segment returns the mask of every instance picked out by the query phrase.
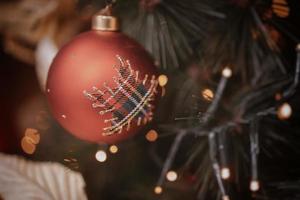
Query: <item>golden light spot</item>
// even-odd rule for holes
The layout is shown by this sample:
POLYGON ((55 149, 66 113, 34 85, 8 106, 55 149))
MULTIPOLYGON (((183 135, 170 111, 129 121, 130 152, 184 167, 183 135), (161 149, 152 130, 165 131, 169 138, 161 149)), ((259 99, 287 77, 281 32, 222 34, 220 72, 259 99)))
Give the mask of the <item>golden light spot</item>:
POLYGON ((107 158, 107 156, 106 152, 102 150, 98 150, 95 155, 96 160, 100 162, 105 162, 107 158))
POLYGON ((157 194, 161 194, 162 192, 162 187, 158 186, 157 185, 154 189, 154 193, 157 194))
POLYGON ((279 119, 284 120, 289 119, 292 114, 292 110, 291 106, 287 103, 283 103, 278 109, 277 111, 277 115, 279 119))
POLYGON ((25 136, 25 137, 22 138, 21 142, 21 146, 23 151, 28 154, 32 154, 34 153, 36 149, 36 145, 31 142, 30 139, 31 138, 29 138, 25 136))
POLYGON ((225 78, 230 78, 232 75, 232 71, 229 67, 225 67, 222 72, 222 76, 227 77, 225 78))
POLYGON ((222 179, 228 179, 230 176, 230 169, 225 167, 226 168, 222 168, 221 171, 221 175, 222 179))
POLYGON ((211 101, 213 99, 214 95, 213 91, 209 89, 204 89, 202 92, 202 94, 203 98, 209 101, 211 101))
POLYGON ((230 200, 229 196, 228 195, 224 195, 222 198, 222 200, 230 200))
POLYGON ((167 84, 168 80, 168 77, 167 76, 162 74, 163 75, 159 75, 158 80, 159 85, 162 87, 163 87, 167 84))
POLYGON ((250 190, 254 192, 259 190, 260 186, 259 182, 256 180, 252 180, 250 183, 250 190))
POLYGON ((286 0, 273 0, 272 9, 275 14, 279 17, 280 17, 284 18, 289 16, 290 9, 288 5, 286 0))
POLYGON ((153 129, 149 131, 146 135, 147 136, 145 136, 148 141, 152 142, 156 141, 158 137, 158 133, 154 130, 153 129))
POLYGON ((169 171, 166 175, 167 180, 171 182, 172 182, 176 181, 178 176, 176 172, 174 171, 169 171))
POLYGON ((39 134, 37 129, 27 128, 25 131, 25 137, 27 137, 30 142, 36 145, 37 144, 40 142, 40 134, 39 134))
POLYGON ((118 147, 116 145, 112 145, 109 147, 109 151, 114 154, 118 152, 118 147))

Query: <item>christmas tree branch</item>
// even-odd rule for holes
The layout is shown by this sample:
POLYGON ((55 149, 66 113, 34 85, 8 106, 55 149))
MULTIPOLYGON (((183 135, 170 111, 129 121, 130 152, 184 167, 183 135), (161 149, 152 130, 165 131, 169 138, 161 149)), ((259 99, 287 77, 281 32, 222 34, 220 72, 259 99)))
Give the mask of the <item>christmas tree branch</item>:
POLYGON ((258 14, 255 9, 256 8, 251 7, 251 13, 258 27, 262 33, 266 41, 269 48, 273 53, 271 54, 274 60, 279 67, 282 72, 285 73, 286 73, 286 70, 282 63, 277 56, 274 56, 274 51, 280 52, 277 50, 279 49, 275 43, 271 38, 269 35, 268 31, 267 31, 265 26, 261 20, 258 14))
POLYGON ((259 138, 258 131, 259 117, 256 118, 255 118, 251 121, 250 130, 250 144, 251 162, 251 175, 252 181, 256 181, 258 180, 257 163, 257 156, 259 153, 259 138))
POLYGON ((223 94, 228 80, 228 77, 224 76, 223 75, 218 85, 216 93, 214 98, 212 102, 209 106, 207 110, 203 116, 203 117, 200 118, 200 123, 205 124, 209 121, 210 121, 212 117, 213 117, 218 107, 223 94))
POLYGON ((226 135, 227 127, 226 127, 222 129, 221 130, 217 135, 218 143, 218 148, 220 160, 221 166, 223 168, 227 168, 228 163, 227 154, 227 146, 226 135))
POLYGON ((209 140, 209 152, 212 164, 217 181, 219 188, 224 199, 227 196, 226 193, 224 185, 221 178, 220 167, 220 166, 217 159, 217 146, 215 138, 215 134, 217 134, 214 131, 210 132, 208 136, 209 140))
POLYGON ((292 97, 291 96, 295 93, 299 83, 300 67, 300 44, 298 44, 296 48, 297 54, 297 58, 295 72, 294 79, 292 85, 283 93, 283 97, 286 98, 292 97))
POLYGON ((171 148, 169 151, 167 158, 165 162, 159 178, 157 184, 157 186, 161 186, 162 185, 165 178, 166 173, 168 172, 172 164, 176 154, 178 150, 181 143, 182 139, 186 136, 187 132, 183 130, 181 130, 177 135, 175 138, 171 148))

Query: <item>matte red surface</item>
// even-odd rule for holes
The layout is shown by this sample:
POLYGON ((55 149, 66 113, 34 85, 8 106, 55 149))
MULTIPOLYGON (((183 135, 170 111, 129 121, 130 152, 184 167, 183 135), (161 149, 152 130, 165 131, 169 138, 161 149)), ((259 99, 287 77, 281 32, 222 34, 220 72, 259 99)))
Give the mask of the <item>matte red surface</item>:
POLYGON ((92 142, 107 143, 115 143, 128 137, 136 133, 140 127, 132 126, 128 132, 124 128, 121 134, 115 134, 111 136, 102 136, 102 129, 108 125, 103 122, 103 116, 99 115, 96 109, 92 107, 92 102, 83 95, 84 90, 90 91, 93 85, 101 89, 105 81, 109 86, 115 86, 112 77, 117 75, 116 71, 113 67, 119 64, 116 55, 120 55, 124 59, 128 59, 134 70, 138 70, 143 77, 146 73, 150 75, 156 74, 155 68, 151 59, 142 47, 134 41, 123 34, 118 32, 111 32, 91 31, 79 35, 62 48, 54 60, 49 71, 46 90, 50 106, 54 116, 63 127, 78 138, 92 142))

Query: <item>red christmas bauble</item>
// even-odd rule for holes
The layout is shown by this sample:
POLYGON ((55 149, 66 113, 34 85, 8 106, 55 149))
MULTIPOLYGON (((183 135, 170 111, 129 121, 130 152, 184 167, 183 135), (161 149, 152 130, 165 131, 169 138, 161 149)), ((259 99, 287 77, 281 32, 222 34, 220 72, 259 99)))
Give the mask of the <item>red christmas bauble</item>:
POLYGON ((132 135, 138 131, 142 125, 152 120, 153 111, 158 82, 155 67, 151 59, 143 48, 137 43, 125 35, 119 32, 94 30, 81 34, 75 38, 61 49, 55 58, 51 66, 49 71, 46 89, 48 100, 53 114, 62 126, 77 137, 81 139, 93 142, 106 143, 114 143, 124 139, 132 135))

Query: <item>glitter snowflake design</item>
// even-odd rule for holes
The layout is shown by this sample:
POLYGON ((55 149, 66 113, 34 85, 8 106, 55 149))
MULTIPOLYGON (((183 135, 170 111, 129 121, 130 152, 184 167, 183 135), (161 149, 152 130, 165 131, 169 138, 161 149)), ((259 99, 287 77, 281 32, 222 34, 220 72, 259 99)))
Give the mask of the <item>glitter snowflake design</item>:
POLYGON ((91 91, 83 91, 83 94, 92 101, 92 107, 97 110, 100 115, 111 116, 103 121, 108 124, 103 130, 102 134, 105 136, 112 135, 116 133, 121 133, 123 129, 129 130, 132 123, 136 123, 139 127, 142 123, 145 124, 152 120, 154 107, 152 103, 157 90, 158 81, 153 74, 150 79, 149 75, 147 73, 141 80, 139 77, 139 71, 133 70, 128 60, 123 60, 120 56, 116 56, 119 61, 119 65, 115 67, 117 74, 113 79, 116 85, 112 88, 105 83, 104 82, 102 90, 94 86, 91 91), (109 113, 111 115, 105 115, 109 113))

